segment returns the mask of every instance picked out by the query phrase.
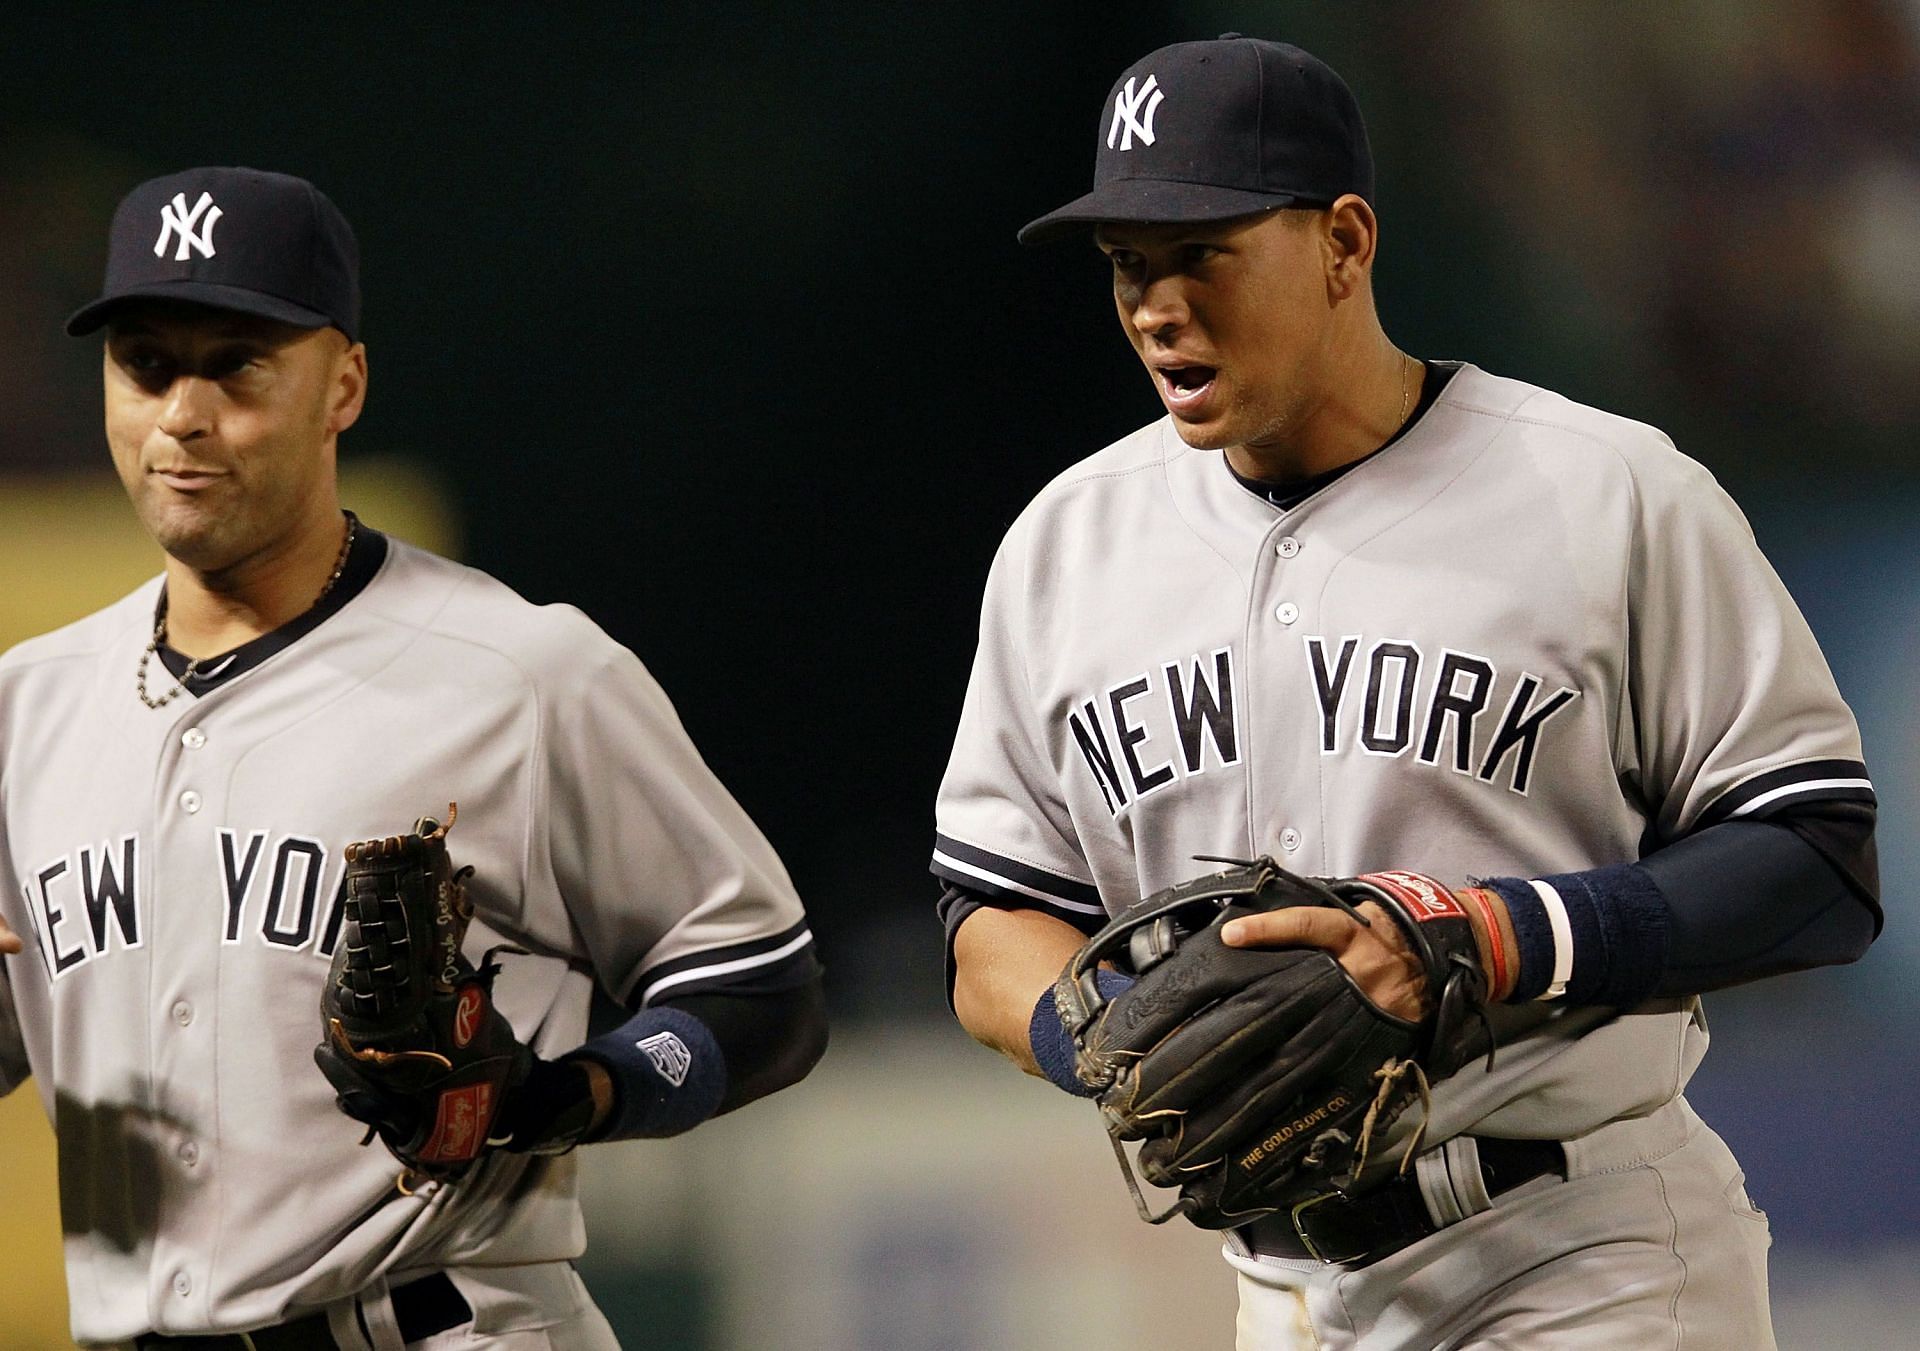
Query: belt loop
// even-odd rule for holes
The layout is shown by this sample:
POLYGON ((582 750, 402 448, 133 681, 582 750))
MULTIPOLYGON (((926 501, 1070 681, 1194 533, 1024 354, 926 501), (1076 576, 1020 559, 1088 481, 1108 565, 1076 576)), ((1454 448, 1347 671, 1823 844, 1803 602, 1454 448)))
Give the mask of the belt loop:
POLYGON ((358 1315, 358 1301, 352 1297, 335 1301, 326 1307, 326 1316, 333 1339, 343 1351, 374 1351, 362 1328, 358 1315))
POLYGON ((1454 1202, 1450 1180, 1442 1152, 1444 1145, 1423 1152, 1415 1158, 1413 1172, 1422 1202, 1432 1223, 1439 1228, 1444 1228, 1461 1217, 1454 1202))
POLYGON ((1422 1201, 1435 1228, 1445 1228, 1491 1208, 1492 1203, 1481 1164, 1477 1140, 1462 1134, 1416 1157, 1414 1171, 1422 1201))
POLYGON ((1464 1219, 1491 1209, 1493 1204, 1481 1158, 1479 1139, 1469 1135, 1461 1135, 1447 1142, 1444 1148, 1448 1172, 1452 1181, 1452 1192, 1462 1212, 1460 1218, 1464 1219))
POLYGON ((392 1302, 389 1286, 385 1278, 380 1278, 366 1288, 357 1301, 365 1328, 373 1351, 405 1351, 404 1339, 401 1335, 392 1302))

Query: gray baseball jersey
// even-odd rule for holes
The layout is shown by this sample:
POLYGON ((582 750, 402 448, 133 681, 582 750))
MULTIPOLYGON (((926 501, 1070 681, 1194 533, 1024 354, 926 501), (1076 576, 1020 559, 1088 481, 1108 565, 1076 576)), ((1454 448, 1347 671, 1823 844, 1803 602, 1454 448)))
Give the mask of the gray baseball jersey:
POLYGON ((461 1183, 398 1196, 391 1156, 365 1147, 313 1062, 320 990, 340 923, 338 888, 346 844, 407 829, 418 815, 460 807, 448 847, 457 863, 472 865, 477 916, 468 955, 511 941, 532 955, 505 957, 498 1005, 538 1054, 559 1055, 584 1041, 592 981, 631 1005, 710 988, 774 985, 814 958, 801 906, 776 854, 700 759, 664 695, 636 658, 570 606, 532 606, 488 576, 363 530, 342 579, 343 600, 295 642, 248 645, 245 671, 154 711, 135 698, 134 666, 154 627, 158 580, 89 618, 13 649, 0 664, 0 914, 29 944, 0 967, 0 1093, 33 1076, 57 1128, 73 1326, 81 1339, 260 1326, 352 1294, 374 1280, 454 1266, 504 1266, 572 1259, 585 1246, 571 1160, 493 1153, 461 1183))
MULTIPOLYGON (((1008 532, 988 579, 978 653, 938 807, 934 871, 955 884, 1091 928, 1140 897, 1206 870, 1194 856, 1270 853, 1296 871, 1330 876, 1408 867, 1457 885, 1479 876, 1552 874, 1636 859, 1648 847, 1714 821, 1868 788, 1856 730, 1811 634, 1728 496, 1657 430, 1467 366, 1396 443, 1284 512, 1240 484, 1215 452, 1190 449, 1163 418, 1078 464, 1044 490, 1008 532)), ((1680 1092, 1707 1044, 1697 999, 1684 997, 1617 1011, 1542 1003, 1496 1008, 1502 1051, 1435 1089, 1429 1140, 1462 1133, 1566 1139, 1663 1106, 1680 1092)))

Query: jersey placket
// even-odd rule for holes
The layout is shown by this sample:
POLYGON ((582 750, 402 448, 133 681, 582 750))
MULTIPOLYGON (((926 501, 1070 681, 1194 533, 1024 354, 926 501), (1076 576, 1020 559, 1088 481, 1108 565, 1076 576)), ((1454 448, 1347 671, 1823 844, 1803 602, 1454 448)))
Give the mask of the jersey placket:
POLYGON ((1334 561, 1331 543, 1312 529, 1311 503, 1280 515, 1257 549, 1246 617, 1247 783, 1249 826, 1253 853, 1269 854, 1290 870, 1309 873, 1325 871, 1327 846, 1321 831, 1323 786, 1318 751, 1316 701, 1306 658, 1305 635, 1318 631, 1322 592, 1334 561))
POLYGON ((205 726, 207 709, 189 704, 169 731, 158 757, 153 786, 149 895, 153 896, 150 1015, 155 1021, 151 1070, 156 1207, 150 1293, 151 1309, 157 1329, 204 1327, 209 1314, 218 1210, 210 1194, 216 1162, 220 896, 195 889, 217 879, 215 828, 226 816, 227 767, 219 761, 217 739, 205 726))

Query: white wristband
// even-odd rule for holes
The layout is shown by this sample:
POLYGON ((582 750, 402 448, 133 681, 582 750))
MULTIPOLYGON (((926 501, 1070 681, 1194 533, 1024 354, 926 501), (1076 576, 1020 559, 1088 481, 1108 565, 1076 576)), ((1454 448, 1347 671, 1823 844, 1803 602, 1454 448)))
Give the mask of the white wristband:
POLYGON ((1564 996, 1573 965, 1573 942, 1569 917, 1564 902, 1554 887, 1544 881, 1533 879, 1529 883, 1541 901, 1549 923, 1554 951, 1554 960, 1551 980, 1545 992, 1538 996, 1538 1000, 1551 1000, 1564 996))

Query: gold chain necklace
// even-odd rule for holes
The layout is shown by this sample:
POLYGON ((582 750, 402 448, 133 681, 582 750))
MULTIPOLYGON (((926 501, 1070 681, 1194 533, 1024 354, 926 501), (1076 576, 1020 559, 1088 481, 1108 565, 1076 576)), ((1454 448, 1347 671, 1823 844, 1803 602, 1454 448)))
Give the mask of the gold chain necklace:
MULTIPOLYGON (((150 709, 160 709, 185 693, 185 682, 196 679, 201 673, 201 663, 208 658, 191 659, 173 687, 156 699, 149 695, 147 685, 148 664, 166 638, 166 619, 164 614, 156 623, 153 633, 139 660, 135 688, 142 703, 150 709)), ((342 544, 330 575, 309 609, 323 601, 339 580, 356 534, 357 518, 347 513, 347 525, 342 544)))

